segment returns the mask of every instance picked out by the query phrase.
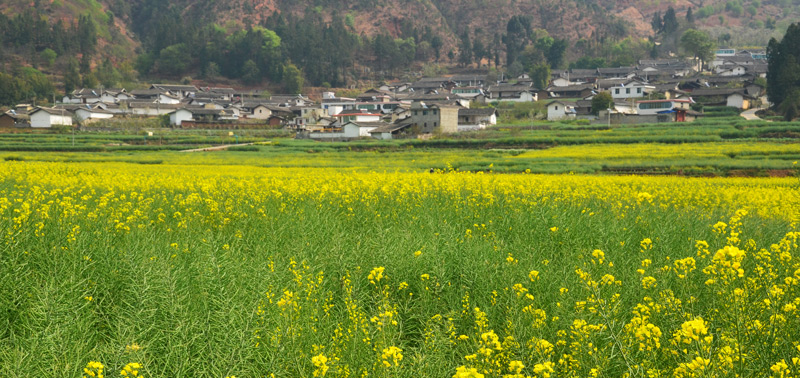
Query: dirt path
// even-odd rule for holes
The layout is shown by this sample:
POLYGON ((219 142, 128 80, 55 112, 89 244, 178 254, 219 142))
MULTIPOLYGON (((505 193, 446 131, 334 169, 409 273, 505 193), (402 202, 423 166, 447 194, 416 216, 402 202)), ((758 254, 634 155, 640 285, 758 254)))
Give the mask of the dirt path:
POLYGON ((756 114, 757 111, 761 110, 761 108, 753 108, 755 109, 750 109, 743 112, 739 115, 747 120, 764 120, 759 117, 756 114))
POLYGON ((242 143, 240 144, 224 145, 202 148, 196 149, 182 150, 178 152, 201 152, 216 151, 225 150, 231 147, 242 146, 252 145, 255 143, 242 143))

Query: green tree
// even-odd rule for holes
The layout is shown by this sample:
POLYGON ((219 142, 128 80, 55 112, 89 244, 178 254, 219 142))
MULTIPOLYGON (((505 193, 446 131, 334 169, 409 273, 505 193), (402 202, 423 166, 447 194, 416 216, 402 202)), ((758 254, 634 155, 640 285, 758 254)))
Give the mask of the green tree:
POLYGON ((599 114, 599 111, 604 110, 611 108, 614 104, 614 100, 609 92, 601 92, 592 97, 591 112, 592 114, 597 115, 599 114))
POLYGON ((661 32, 663 28, 663 21, 660 12, 656 12, 653 16, 653 17, 651 21, 651 26, 654 32, 657 34, 661 32))
POLYGON ((82 86, 85 88, 95 88, 98 86, 99 82, 96 76, 93 72, 89 72, 88 74, 83 75, 83 79, 82 86))
POLYGON ((107 88, 115 87, 121 79, 121 75, 116 69, 111 62, 109 58, 105 58, 102 64, 97 68, 96 73, 97 78, 102 85, 107 88))
POLYGON ((680 43, 681 47, 688 53, 692 55, 697 59, 704 63, 713 58, 715 48, 716 48, 715 44, 711 38, 707 33, 693 29, 689 29, 681 36, 680 43))
POLYGON ((242 68, 241 79, 248 83, 260 83, 262 79, 260 70, 257 64, 252 60, 247 60, 244 64, 242 68))
POLYGON ((172 45, 161 50, 157 62, 158 71, 165 74, 177 76, 183 73, 189 65, 191 57, 187 45, 183 43, 172 45))
POLYGON ((546 64, 537 64, 530 70, 529 74, 532 80, 534 86, 538 89, 544 89, 548 86, 550 79, 551 72, 550 67, 546 64))
POLYGON ((473 59, 473 55, 472 44, 468 33, 464 32, 461 37, 459 45, 459 52, 458 61, 461 66, 466 66, 472 63, 473 59))
POLYGON ((304 82, 303 74, 298 67, 291 63, 289 63, 284 67, 284 71, 283 78, 284 85, 288 93, 293 94, 298 94, 302 93, 304 82))
POLYGON ((77 61, 73 58, 71 58, 68 63, 68 66, 64 76, 65 94, 69 94, 73 92, 77 87, 81 85, 81 77, 79 71, 79 65, 77 61))
POLYGON ((670 6, 666 12, 663 18, 663 25, 662 29, 665 34, 670 35, 676 32, 680 26, 674 8, 670 6))
POLYGON ((798 101, 800 89, 800 23, 796 23, 789 26, 786 33, 780 42, 773 38, 769 42, 767 49, 768 62, 767 83, 767 95, 770 102, 787 118, 795 118, 799 106, 798 101))
POLYGON ((57 57, 57 53, 53 50, 49 48, 47 48, 41 52, 40 55, 41 60, 49 67, 50 67, 54 64, 57 57))

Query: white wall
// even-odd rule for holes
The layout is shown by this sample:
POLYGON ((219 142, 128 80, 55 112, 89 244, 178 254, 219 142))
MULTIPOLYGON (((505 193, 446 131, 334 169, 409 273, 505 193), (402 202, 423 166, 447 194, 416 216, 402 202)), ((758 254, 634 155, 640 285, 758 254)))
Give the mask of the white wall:
POLYGON ((733 94, 728 96, 726 101, 726 105, 730 107, 735 107, 741 109, 745 108, 744 107, 744 97, 741 95, 737 94, 733 94))
POLYGON ((619 87, 614 87, 610 88, 612 98, 616 99, 639 98, 644 97, 645 87, 637 85, 629 85, 631 86, 619 87))
POLYGON ((112 118, 113 114, 106 113, 94 112, 88 109, 77 109, 75 112, 77 118, 82 121, 90 118, 93 119, 105 119, 112 118))
POLYGON ((176 125, 180 126, 183 121, 189 121, 193 120, 191 112, 186 110, 180 109, 175 112, 170 114, 170 124, 176 125))
POLYGON ((62 125, 72 125, 72 114, 66 111, 64 116, 58 115, 53 115, 48 113, 44 111, 36 111, 31 117, 31 127, 36 128, 48 128, 53 126, 62 125))
POLYGON ((566 110, 564 105, 559 103, 548 105, 547 110, 547 120, 556 120, 564 118, 566 114, 566 110))

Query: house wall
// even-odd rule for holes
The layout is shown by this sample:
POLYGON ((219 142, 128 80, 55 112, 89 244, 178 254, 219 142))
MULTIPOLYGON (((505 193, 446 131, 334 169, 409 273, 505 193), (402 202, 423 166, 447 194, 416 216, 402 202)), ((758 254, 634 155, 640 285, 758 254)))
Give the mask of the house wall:
POLYGON ((745 110, 749 109, 749 101, 745 99, 742 95, 737 94, 734 94, 727 96, 726 105, 730 107, 735 107, 739 109, 745 110))
POLYGON ((268 119, 271 115, 272 117, 272 111, 269 109, 265 107, 260 106, 253 109, 253 113, 251 117, 249 118, 262 119, 268 119))
POLYGON ((377 127, 367 127, 359 126, 352 123, 344 125, 343 129, 344 137, 351 138, 368 137, 370 136, 369 132, 375 129, 377 127))
POLYGON ((445 107, 440 109, 440 124, 439 128, 442 133, 454 133, 458 132, 458 107, 445 107))
POLYGON ((183 121, 191 121, 193 118, 191 112, 182 109, 170 114, 170 124, 180 126, 183 121))
POLYGON ((72 125, 72 117, 70 113, 66 112, 64 116, 58 115, 53 115, 48 113, 44 111, 39 111, 31 115, 31 127, 36 128, 48 128, 53 126, 64 125, 72 125))
POLYGON ((4 114, 5 115, 0 115, 0 128, 13 128, 15 125, 15 121, 13 118, 9 116, 4 114))
MULTIPOLYGON (((615 114, 617 113, 611 115, 610 123, 614 125, 625 124, 663 123, 675 122, 676 113, 644 115, 635 115, 615 114)), ((592 124, 608 124, 608 115, 602 116, 602 115, 592 124)))
POLYGON ((130 114, 148 116, 157 116, 170 113, 175 109, 168 108, 157 108, 158 104, 153 104, 153 107, 143 108, 136 108, 130 109, 130 114))
POLYGON ((612 98, 616 99, 639 98, 644 97, 645 86, 630 85, 632 86, 618 87, 614 87, 610 88, 612 98))
POLYGON ((176 104, 180 103, 180 100, 170 97, 162 95, 159 95, 159 103, 164 104, 176 104))
POLYGON ((75 113, 77 118, 82 121, 88 119, 105 119, 112 118, 114 114, 102 113, 95 113, 90 110, 86 109, 79 109, 75 111, 75 113))
POLYGON ((571 84, 571 82, 565 78, 558 78, 553 80, 552 81, 551 85, 558 87, 563 87, 567 86, 571 84))
MULTIPOLYGON (((415 126, 423 133, 432 133, 441 124, 440 115, 440 109, 436 108, 413 108, 411 111, 412 120, 415 126)), ((456 128, 457 126, 457 112, 456 114, 456 128)))
POLYGON ((564 118, 566 114, 566 110, 564 104, 552 104, 547 107, 547 120, 556 120, 564 118))
POLYGON ((687 109, 689 108, 689 104, 682 102, 668 102, 668 105, 664 105, 663 107, 656 108, 644 109, 641 107, 645 104, 641 103, 637 104, 637 113, 640 115, 655 115, 659 112, 676 108, 687 109))

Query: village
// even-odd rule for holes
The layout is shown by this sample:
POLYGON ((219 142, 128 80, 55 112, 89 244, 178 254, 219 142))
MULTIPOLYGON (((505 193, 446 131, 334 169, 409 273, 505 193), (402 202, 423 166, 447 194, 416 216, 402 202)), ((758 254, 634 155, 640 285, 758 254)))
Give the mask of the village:
POLYGON ((609 68, 553 70, 547 88, 537 88, 529 75, 492 78, 485 72, 421 78, 414 82, 387 82, 352 97, 338 97, 331 91, 323 91, 318 99, 304 94, 268 95, 253 91, 191 85, 155 84, 146 89, 83 88, 69 93, 50 107, 20 104, 0 116, 0 128, 39 129, 58 127, 84 127, 114 118, 145 118, 160 117, 169 127, 203 129, 241 129, 282 128, 296 132, 297 138, 334 141, 362 138, 393 139, 465 132, 487 128, 498 123, 497 103, 507 102, 538 102, 546 108, 546 121, 583 119, 600 124, 638 124, 672 122, 688 122, 703 116, 703 106, 724 106, 745 110, 766 105, 764 78, 767 72, 766 54, 762 51, 721 49, 704 68, 695 58, 640 60, 636 66, 609 68), (612 100, 602 109, 592 109, 593 98, 606 92, 612 100))

